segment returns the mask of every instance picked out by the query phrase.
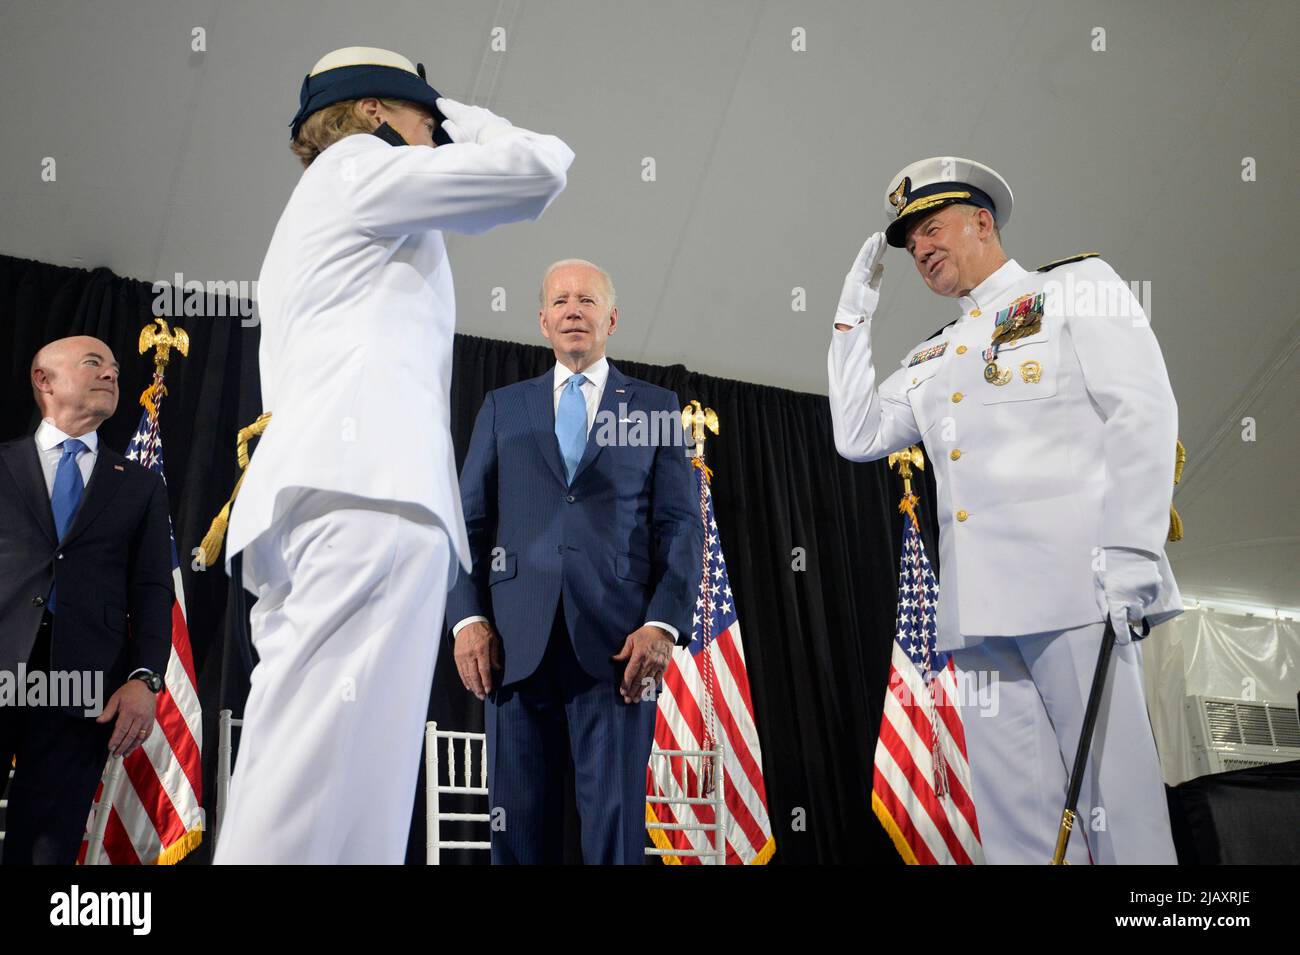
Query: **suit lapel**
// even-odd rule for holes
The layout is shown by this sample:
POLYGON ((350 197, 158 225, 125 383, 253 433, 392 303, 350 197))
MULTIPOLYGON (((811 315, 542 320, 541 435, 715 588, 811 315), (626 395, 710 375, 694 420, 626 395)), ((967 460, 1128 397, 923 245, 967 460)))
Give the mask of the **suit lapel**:
POLYGON ((57 544, 57 537, 52 510, 34 437, 12 442, 4 445, 0 457, 18 489, 19 495, 27 505, 42 530, 53 544, 57 544))
POLYGON ((115 496, 125 476, 124 458, 106 446, 101 438, 92 474, 72 523, 61 543, 65 546, 80 534, 115 496))
POLYGON ((589 433, 583 456, 579 463, 574 475, 574 484, 604 449, 597 438, 602 420, 609 420, 609 415, 614 415, 614 422, 618 421, 618 407, 630 408, 633 391, 628 379, 609 362, 607 379, 595 420, 589 433))
POLYGON ((537 442, 543 458, 562 485, 568 485, 555 432, 555 416, 553 392, 554 372, 550 370, 540 377, 533 379, 526 391, 526 403, 534 436, 537 442))

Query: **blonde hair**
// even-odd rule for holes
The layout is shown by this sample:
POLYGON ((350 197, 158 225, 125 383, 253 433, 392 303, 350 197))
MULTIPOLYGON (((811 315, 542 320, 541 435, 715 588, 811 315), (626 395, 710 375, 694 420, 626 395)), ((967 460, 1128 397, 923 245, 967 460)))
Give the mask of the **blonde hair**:
MULTIPOLYGON (((347 136, 373 131, 363 112, 356 108, 361 99, 353 99, 332 104, 316 111, 307 117, 290 147, 306 169, 327 147, 347 136)), ((404 108, 420 110, 424 107, 404 101, 374 97, 389 112, 404 108)))

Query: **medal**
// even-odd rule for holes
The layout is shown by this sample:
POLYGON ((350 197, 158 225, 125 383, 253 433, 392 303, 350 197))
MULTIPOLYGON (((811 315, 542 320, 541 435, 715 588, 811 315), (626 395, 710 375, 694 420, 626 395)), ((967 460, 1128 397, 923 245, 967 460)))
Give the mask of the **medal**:
POLYGON ((982 356, 987 363, 984 372, 984 378, 987 383, 1000 386, 1008 383, 1012 377, 1010 371, 1000 370, 996 364, 1000 343, 996 341, 983 351, 982 356))
POLYGON ((1011 380, 1012 374, 1010 370, 999 370, 996 362, 990 361, 986 366, 984 373, 985 381, 991 384, 999 386, 1007 384, 1011 380))
POLYGON ((1045 301, 1044 293, 1030 294, 1019 297, 1007 308, 996 314, 993 341, 999 344, 1015 341, 1036 333, 1041 330, 1045 301))
MULTIPOLYGON (((1045 299, 1044 293, 1030 293, 1017 298, 1006 308, 996 314, 991 343, 981 355, 987 363, 984 372, 984 378, 987 383, 1002 387, 1011 381, 1013 374, 1010 369, 999 369, 996 361, 1001 346, 1035 334, 1041 330, 1045 299)), ((1041 365, 1035 361, 1026 361, 1020 365, 1021 377, 1027 383, 1037 383, 1041 377, 1041 365)))

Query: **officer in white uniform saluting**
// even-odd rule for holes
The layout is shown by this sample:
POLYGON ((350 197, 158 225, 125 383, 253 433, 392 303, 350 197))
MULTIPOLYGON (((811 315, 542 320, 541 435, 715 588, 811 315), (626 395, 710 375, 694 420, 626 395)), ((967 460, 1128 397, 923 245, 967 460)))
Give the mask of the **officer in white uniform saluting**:
POLYGON ((450 434, 448 398, 455 317, 453 281, 442 231, 477 234, 499 224, 536 218, 563 189, 574 154, 562 140, 515 127, 489 111, 443 98, 426 82, 424 68, 391 51, 354 46, 327 54, 305 79, 292 126, 293 149, 306 167, 279 221, 259 276, 260 360, 263 407, 273 415, 253 456, 231 517, 227 557, 244 552, 244 585, 258 596, 250 617, 257 654, 228 811, 218 845, 216 862, 397 863, 404 857, 427 707, 447 590, 469 558, 450 434))
POLYGON ((1164 551, 1174 477, 1177 411, 1160 349, 1139 303, 1109 265, 1091 253, 1028 272, 1003 252, 999 233, 1010 217, 1013 194, 1003 178, 985 165, 949 156, 912 163, 893 178, 885 196, 888 230, 869 237, 845 281, 828 358, 830 402, 837 450, 850 460, 871 461, 921 441, 934 468, 941 541, 937 648, 950 652, 965 687, 992 680, 985 704, 969 692, 961 702, 978 822, 987 861, 995 863, 1047 863, 1051 858, 1106 618, 1113 620, 1117 641, 1079 804, 1079 817, 1067 861, 1113 863, 1174 863, 1175 859, 1160 768, 1145 705, 1138 638, 1183 609, 1164 551), (869 342, 887 245, 906 249, 928 288, 959 303, 957 320, 911 350, 878 386, 869 342))

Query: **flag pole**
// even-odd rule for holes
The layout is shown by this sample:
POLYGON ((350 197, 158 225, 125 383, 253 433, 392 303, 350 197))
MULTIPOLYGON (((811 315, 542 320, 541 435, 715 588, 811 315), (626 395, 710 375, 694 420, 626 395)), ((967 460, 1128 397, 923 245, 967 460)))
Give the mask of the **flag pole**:
MULTIPOLYGON (((938 704, 935 688, 935 670, 928 646, 925 653, 925 671, 924 680, 928 691, 929 717, 931 724, 931 754, 933 765, 933 784, 936 798, 943 800, 950 796, 950 787, 948 777, 949 767, 943 748, 939 727, 938 704)), ((920 529, 916 509, 920 501, 912 490, 913 468, 924 470, 925 464, 924 453, 919 446, 913 445, 902 451, 891 453, 887 459, 888 468, 896 468, 904 484, 904 493, 899 505, 899 512, 905 514, 919 535, 920 529)))
MULTIPOLYGON (((712 750, 720 747, 716 732, 713 688, 714 676, 709 642, 715 635, 710 631, 713 614, 712 602, 709 588, 703 584, 708 574, 710 549, 706 540, 701 553, 701 595, 705 603, 702 614, 701 650, 699 654, 704 700, 703 737, 700 750, 712 750)), ((719 423, 715 410, 704 408, 699 401, 692 399, 681 411, 682 428, 690 435, 689 452, 692 466, 700 470, 699 507, 702 522, 707 520, 706 485, 711 481, 712 472, 704 462, 704 446, 708 431, 719 434, 719 423)), ((713 767, 706 756, 697 777, 701 780, 700 795, 707 796, 714 792, 716 781, 713 767)))

